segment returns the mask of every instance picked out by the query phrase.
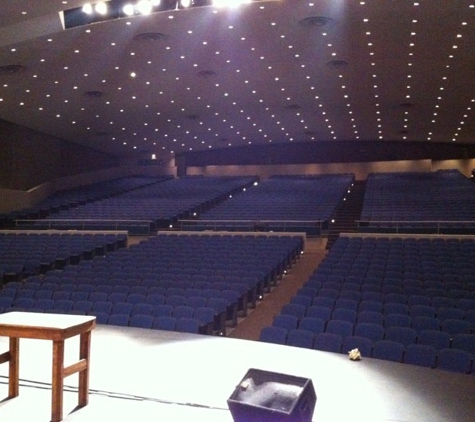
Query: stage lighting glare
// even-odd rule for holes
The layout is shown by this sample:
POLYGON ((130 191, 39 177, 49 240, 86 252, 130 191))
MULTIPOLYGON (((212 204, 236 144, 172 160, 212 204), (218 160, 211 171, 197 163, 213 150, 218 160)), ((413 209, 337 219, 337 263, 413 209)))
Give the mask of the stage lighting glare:
POLYGON ((180 0, 180 3, 183 8, 189 8, 191 5, 191 0, 180 0))
POLYGON ((86 14, 92 14, 93 12, 93 8, 91 4, 89 3, 88 3, 83 6, 82 11, 86 14))
POLYGON ((98 14, 103 15, 107 14, 107 12, 108 8, 106 3, 104 2, 100 2, 95 5, 95 10, 98 14))
POLYGON ((217 7, 235 7, 240 5, 243 4, 251 3, 251 0, 213 0, 213 5, 217 7))
POLYGON ((127 4, 123 6, 123 13, 128 16, 132 16, 134 14, 135 10, 134 6, 131 4, 127 4))
POLYGON ((128 4, 124 4, 124 6, 122 9, 125 15, 130 16, 132 16, 135 12, 135 7, 133 4, 127 3, 128 4))
POLYGON ((151 13, 153 7, 151 1, 147 0, 140 0, 137 4, 137 8, 138 12, 144 15, 147 15, 151 13))

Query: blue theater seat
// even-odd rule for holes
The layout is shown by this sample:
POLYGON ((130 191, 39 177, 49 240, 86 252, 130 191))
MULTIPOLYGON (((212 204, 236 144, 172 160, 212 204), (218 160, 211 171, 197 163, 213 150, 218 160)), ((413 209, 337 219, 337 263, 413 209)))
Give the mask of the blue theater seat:
POLYGON ((409 344, 405 349, 403 362, 409 364, 431 368, 436 367, 437 353, 436 349, 428 345, 418 344, 409 344))
POLYGON ((471 369, 472 361, 472 356, 469 352, 461 350, 449 348, 450 349, 443 349, 438 352, 437 364, 436 368, 448 371, 462 373, 469 373, 471 369))
POLYGON ((373 323, 381 325, 385 324, 384 323, 384 317, 382 313, 381 312, 373 311, 359 311, 357 315, 357 323, 373 323))
POLYGON ((447 319, 441 323, 441 330, 448 333, 453 336, 459 334, 470 334, 472 330, 472 325, 469 321, 465 320, 453 319, 447 319))
POLYGON ((271 326, 269 326, 262 329, 259 337, 259 341, 270 343, 285 345, 287 341, 288 330, 284 329, 286 328, 271 326))
POLYGON ((453 336, 451 346, 452 348, 466 351, 470 353, 475 356, 475 334, 458 334, 453 336))
POLYGON ((299 324, 299 319, 296 315, 279 314, 274 317, 272 326, 280 327, 284 328, 288 330, 297 329, 299 324))
POLYGON ((289 304, 284 305, 281 310, 281 314, 291 315, 296 316, 299 320, 303 318, 305 315, 306 310, 306 306, 302 305, 289 303, 289 304))
POLYGON ((384 329, 383 325, 379 324, 371 323, 356 323, 354 332, 355 336, 367 338, 374 342, 378 341, 383 339, 384 335, 384 329))
POLYGON ((386 329, 393 326, 404 327, 410 328, 412 325, 412 319, 413 318, 408 315, 402 314, 386 314, 384 317, 384 324, 386 328, 386 329))
POLYGON ((356 336, 348 336, 343 342, 342 349, 342 353, 347 353, 352 350, 356 348, 361 352, 362 357, 370 357, 371 355, 373 342, 368 338, 355 335, 356 336))
POLYGON ((154 319, 150 314, 148 315, 137 313, 138 314, 133 314, 130 318, 129 322, 129 326, 133 327, 146 328, 152 328, 154 319))
POLYGON ((434 331, 440 330, 440 322, 438 318, 431 317, 427 316, 415 316, 417 317, 413 317, 412 324, 412 328, 416 330, 417 334, 418 333, 423 330, 436 330, 434 331))
POLYGON ((314 338, 314 332, 303 329, 293 329, 288 332, 287 340, 286 344, 292 346, 311 349, 313 348, 314 338))
POLYGON ((153 305, 146 303, 138 303, 134 304, 131 312, 131 316, 133 316, 137 314, 148 315, 152 315, 152 312, 154 308, 153 305))
POLYGON ((326 332, 322 333, 315 334, 314 345, 314 349, 330 352, 337 353, 341 353, 342 342, 342 338, 340 335, 326 332))
POLYGON ((306 307, 307 307, 311 306, 312 302, 312 298, 308 296, 298 294, 290 298, 290 303, 295 304, 302 305, 306 307))
POLYGON ((402 362, 404 350, 404 345, 396 341, 386 340, 381 340, 374 343, 372 351, 372 357, 374 358, 392 361, 397 362, 402 362))
POLYGON ((433 318, 436 314, 436 309, 431 306, 423 305, 412 305, 414 306, 410 307, 409 313, 413 318, 421 316, 429 317, 433 318))
POLYGON ((174 331, 176 326, 176 318, 175 318, 171 316, 159 316, 155 318, 154 318, 152 326, 152 328, 167 331, 174 331))
POLYGON ((207 334, 212 334, 214 330, 215 312, 213 308, 202 306, 203 307, 198 307, 194 309, 193 318, 197 319, 200 323, 200 333, 207 334))
POLYGON ((343 321, 331 319, 327 324, 325 332, 327 333, 336 334, 340 336, 343 340, 347 337, 353 335, 354 324, 347 321, 343 321))
POLYGON ((385 340, 388 340, 402 344, 403 346, 407 346, 408 344, 412 344, 416 343, 417 333, 414 329, 406 327, 393 326, 391 327, 387 327, 385 331, 385 340))
POLYGON ((129 324, 129 314, 124 314, 117 313, 109 315, 108 322, 106 322, 110 325, 123 326, 128 326, 129 324))
POLYGON ((437 317, 441 322, 446 320, 447 319, 464 319, 465 315, 465 311, 462 309, 451 307, 441 307, 437 309, 437 317))
POLYGON ((348 309, 342 308, 335 308, 332 313, 331 319, 346 321, 347 321, 353 324, 356 322, 356 311, 348 309))
POLYGON ((423 330, 419 332, 418 337, 417 343, 423 345, 427 345, 432 347, 436 350, 441 350, 445 348, 449 348, 451 343, 451 335, 447 333, 441 331, 435 330, 423 330))
POLYGON ((192 318, 194 313, 194 309, 192 307, 184 305, 180 305, 173 308, 172 315, 173 316, 178 319, 183 318, 192 318))
POLYGON ((362 312, 366 311, 382 313, 383 307, 382 301, 363 300, 359 302, 358 312, 362 312))
POLYGON ((307 316, 303 318, 300 321, 298 328, 310 331, 316 334, 324 332, 326 324, 325 320, 321 318, 307 316))

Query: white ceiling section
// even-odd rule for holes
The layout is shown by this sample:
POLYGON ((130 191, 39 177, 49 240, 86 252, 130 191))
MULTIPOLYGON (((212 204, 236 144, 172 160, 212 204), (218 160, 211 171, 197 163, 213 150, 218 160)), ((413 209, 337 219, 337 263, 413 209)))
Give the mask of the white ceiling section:
POLYGON ((309 141, 395 140, 474 143, 475 115, 475 0, 350 0, 298 0, 258 1, 232 8, 209 6, 167 11, 112 20, 63 30, 60 11, 82 6, 85 2, 74 0, 0 0, 0 118, 73 142, 122 156, 147 152, 166 158, 183 152, 261 144, 309 141))

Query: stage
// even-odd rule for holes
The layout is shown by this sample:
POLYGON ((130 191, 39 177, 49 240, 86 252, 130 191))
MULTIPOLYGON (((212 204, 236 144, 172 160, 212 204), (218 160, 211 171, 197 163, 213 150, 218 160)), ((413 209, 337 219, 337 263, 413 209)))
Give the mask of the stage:
MULTIPOLYGON (((362 361, 351 361, 344 355, 236 339, 151 330, 98 325, 92 333, 89 405, 77 410, 77 374, 65 379, 64 406, 64 421, 84 422, 99 421, 186 421, 231 422, 232 417, 227 405, 227 400, 250 367, 312 379, 317 397, 313 422, 351 422, 473 422, 475 413, 475 376, 458 374, 383 361, 363 357, 362 361)), ((20 339, 20 396, 8 400, 8 364, 0 364, 0 418, 2 422, 30 421, 47 422, 51 417, 51 341, 20 339)), ((77 361, 79 338, 66 339, 65 364, 77 361)), ((8 338, 0 336, 0 354, 8 349, 8 338)))

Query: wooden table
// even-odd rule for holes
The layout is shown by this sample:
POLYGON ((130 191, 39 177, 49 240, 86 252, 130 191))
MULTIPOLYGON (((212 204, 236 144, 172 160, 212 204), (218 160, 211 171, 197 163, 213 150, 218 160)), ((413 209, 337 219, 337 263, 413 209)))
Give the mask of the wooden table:
POLYGON ((94 316, 89 316, 20 312, 0 313, 0 336, 9 336, 9 351, 0 355, 0 363, 9 362, 9 399, 19 396, 19 338, 53 340, 52 371, 52 422, 60 422, 63 417, 63 382, 64 378, 75 373, 79 373, 78 406, 82 407, 88 405, 89 385, 89 368, 91 331, 95 328, 96 322, 94 316), (66 339, 80 334, 80 342, 79 361, 67 367, 64 367, 64 343, 66 339))

